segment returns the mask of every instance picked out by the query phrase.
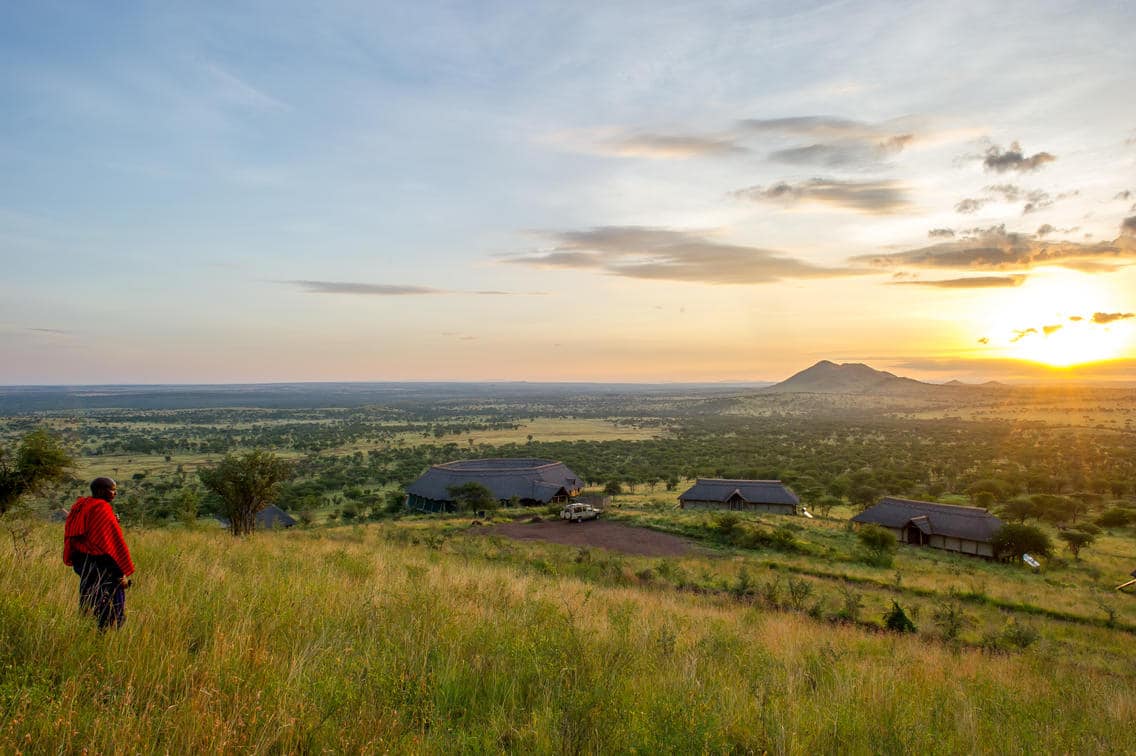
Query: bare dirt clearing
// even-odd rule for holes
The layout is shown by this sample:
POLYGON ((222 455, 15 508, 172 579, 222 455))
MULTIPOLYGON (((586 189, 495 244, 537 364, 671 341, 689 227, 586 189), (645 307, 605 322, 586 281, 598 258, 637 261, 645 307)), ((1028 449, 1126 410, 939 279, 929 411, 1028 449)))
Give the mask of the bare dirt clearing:
POLYGON ((500 524, 488 527, 473 527, 470 532, 481 534, 502 536, 517 540, 538 540, 574 546, 596 547, 633 555, 666 557, 687 555, 694 551, 695 545, 688 540, 668 534, 618 523, 598 520, 574 524, 559 520, 551 521, 500 524))

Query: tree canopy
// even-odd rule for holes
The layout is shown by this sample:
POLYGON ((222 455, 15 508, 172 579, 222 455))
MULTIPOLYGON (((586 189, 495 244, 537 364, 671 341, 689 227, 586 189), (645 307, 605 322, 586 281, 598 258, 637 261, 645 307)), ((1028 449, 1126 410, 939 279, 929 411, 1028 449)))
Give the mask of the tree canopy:
POLYGON ((256 514, 267 506, 278 492, 280 484, 292 475, 292 464, 266 451, 253 451, 240 455, 227 454, 218 464, 200 469, 197 474, 205 487, 221 499, 221 512, 229 521, 233 536, 254 532, 256 514))
POLYGON ((35 492, 48 483, 64 478, 74 463, 72 458, 59 440, 46 430, 39 429, 25 435, 13 453, 0 447, 0 516, 12 507, 23 495, 35 492))

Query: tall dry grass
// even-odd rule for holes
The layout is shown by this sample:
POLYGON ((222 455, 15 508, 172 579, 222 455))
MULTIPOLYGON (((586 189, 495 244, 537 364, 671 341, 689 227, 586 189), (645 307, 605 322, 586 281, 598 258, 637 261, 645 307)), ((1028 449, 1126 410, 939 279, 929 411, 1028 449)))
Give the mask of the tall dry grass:
POLYGON ((217 532, 154 530, 128 533, 139 569, 123 631, 101 635, 76 614, 76 579, 59 561, 59 527, 42 526, 23 544, 0 545, 0 752, 398 751, 403 752, 841 752, 1130 752, 1136 749, 1136 669, 1095 672, 1035 653, 993 657, 923 641, 814 622, 803 616, 719 604, 713 598, 632 588, 605 588, 383 538, 381 527, 261 534, 239 542, 217 532))

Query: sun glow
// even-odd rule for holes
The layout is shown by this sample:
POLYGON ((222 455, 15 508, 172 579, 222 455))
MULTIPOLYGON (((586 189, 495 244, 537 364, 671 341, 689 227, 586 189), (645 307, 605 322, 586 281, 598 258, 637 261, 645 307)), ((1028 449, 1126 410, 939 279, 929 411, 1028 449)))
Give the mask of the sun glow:
POLYGON ((1120 303, 1111 291, 1089 276, 1061 270, 1045 277, 1036 277, 999 299, 999 306, 990 319, 989 343, 1008 357, 1041 363, 1055 367, 1067 367, 1119 358, 1125 354, 1131 341, 1134 320, 1128 318, 1111 321, 1100 317, 1120 310, 1120 303))

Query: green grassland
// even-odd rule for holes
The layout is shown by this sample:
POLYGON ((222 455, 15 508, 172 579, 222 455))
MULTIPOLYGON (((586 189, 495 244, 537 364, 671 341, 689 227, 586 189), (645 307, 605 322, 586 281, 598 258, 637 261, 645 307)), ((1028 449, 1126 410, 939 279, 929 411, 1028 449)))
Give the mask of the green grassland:
MULTIPOLYGON (((414 518, 370 525, 263 533, 239 541, 220 532, 166 528, 129 531, 139 570, 123 631, 101 635, 75 615, 76 578, 58 562, 59 526, 40 525, 0 549, 0 752, 398 751, 403 752, 756 752, 788 753, 1131 752, 1136 746, 1136 677, 1126 630, 1035 617, 1042 638, 1024 650, 994 653, 976 646, 979 628, 967 628, 962 643, 941 641, 921 612, 919 634, 900 636, 783 605, 736 589, 739 572, 767 558, 724 549, 674 560, 643 559, 472 535, 463 520, 414 518)), ((861 618, 878 621, 878 606, 865 604, 861 618)), ((898 569, 918 573, 903 554, 898 569)))

